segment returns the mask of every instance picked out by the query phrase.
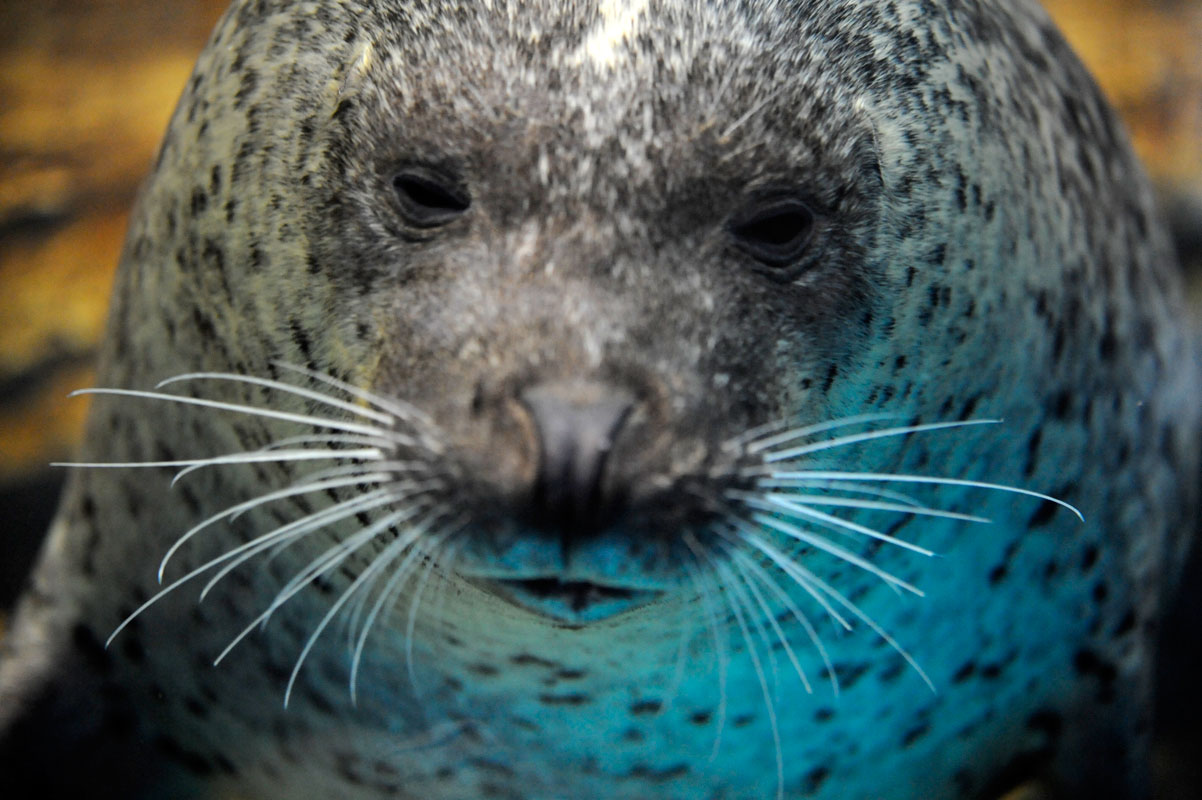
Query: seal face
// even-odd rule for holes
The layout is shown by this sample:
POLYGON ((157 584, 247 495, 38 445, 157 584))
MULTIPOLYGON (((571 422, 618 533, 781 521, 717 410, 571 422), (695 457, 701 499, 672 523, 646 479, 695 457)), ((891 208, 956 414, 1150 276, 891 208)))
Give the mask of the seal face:
POLYGON ((6 779, 110 785, 151 796, 231 792, 252 797, 997 797, 1026 779, 1045 778, 1069 793, 1139 791, 1156 599, 1189 514, 1199 461, 1198 356, 1182 335, 1171 260, 1143 178, 1092 83, 1034 3, 806 2, 246 2, 230 8, 188 85, 131 223, 83 457, 70 486, 0 670, 6 779), (44 768, 50 756, 79 766, 69 777, 44 768))

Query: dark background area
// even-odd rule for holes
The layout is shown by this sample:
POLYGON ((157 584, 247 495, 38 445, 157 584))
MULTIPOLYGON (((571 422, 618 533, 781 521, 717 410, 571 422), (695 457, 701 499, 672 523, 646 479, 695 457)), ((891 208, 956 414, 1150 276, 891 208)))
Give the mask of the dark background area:
MULTIPOLYGON (((50 520, 63 475, 47 466, 52 460, 69 458, 80 434, 86 401, 65 399, 68 391, 92 384, 91 367, 130 205, 198 51, 227 2, 219 0, 0 0, 0 633, 50 520)), ((1155 182, 1179 243, 1196 320, 1202 313, 1202 0, 1045 0, 1048 7, 1130 126, 1135 144, 1155 182)), ((1180 592, 1164 622, 1158 691, 1157 800, 1202 797, 1202 654, 1202 555, 1196 549, 1180 592)))

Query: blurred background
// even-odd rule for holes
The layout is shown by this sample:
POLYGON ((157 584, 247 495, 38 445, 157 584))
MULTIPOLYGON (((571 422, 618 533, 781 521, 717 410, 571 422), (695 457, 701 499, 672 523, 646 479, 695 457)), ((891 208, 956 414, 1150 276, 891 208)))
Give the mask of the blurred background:
MULTIPOLYGON (((129 208, 192 65, 227 0, 0 0, 0 632, 52 514, 63 475, 47 466, 51 460, 69 458, 81 431, 86 402, 64 399, 69 390, 92 385, 92 361, 104 321, 110 284, 120 251, 129 208)), ((1129 125, 1136 148, 1154 180, 1178 242, 1196 319, 1202 319, 1202 0, 1045 0, 1045 4, 1129 125)), ((1202 623, 1202 566, 1196 553, 1181 595, 1166 621, 1159 689, 1159 730, 1156 757, 1159 800, 1202 797, 1202 696, 1197 677, 1202 671, 1198 645, 1202 623)))

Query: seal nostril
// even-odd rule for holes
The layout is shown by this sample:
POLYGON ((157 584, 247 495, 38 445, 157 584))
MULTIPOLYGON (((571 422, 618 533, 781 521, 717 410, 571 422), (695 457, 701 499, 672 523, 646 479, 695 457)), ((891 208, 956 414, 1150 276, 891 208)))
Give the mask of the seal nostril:
POLYGON ((560 532, 565 541, 598 529, 613 510, 605 508, 613 499, 606 497, 604 487, 608 456, 633 405, 633 399, 628 393, 603 384, 585 383, 540 384, 521 393, 520 399, 530 414, 539 438, 539 459, 537 473, 530 497, 530 512, 536 525, 560 532))
POLYGON ((485 408, 485 387, 483 381, 477 381, 471 398, 470 409, 472 415, 478 417, 482 414, 485 408))

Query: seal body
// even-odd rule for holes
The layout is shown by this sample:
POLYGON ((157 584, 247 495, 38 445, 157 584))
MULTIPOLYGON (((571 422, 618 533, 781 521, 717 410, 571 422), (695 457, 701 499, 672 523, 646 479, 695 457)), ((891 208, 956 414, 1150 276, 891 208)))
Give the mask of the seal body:
POLYGON ((1199 463, 1198 354, 1184 333, 1171 258, 1146 185, 1112 114, 1034 2, 506 2, 239 1, 226 13, 187 87, 131 224, 103 354, 95 397, 82 462, 161 465, 76 468, 0 665, 5 781, 41 781, 47 790, 107 785, 127 796, 645 798, 998 796, 1033 778, 1069 796, 1141 794, 1154 621, 1192 513, 1199 463))

